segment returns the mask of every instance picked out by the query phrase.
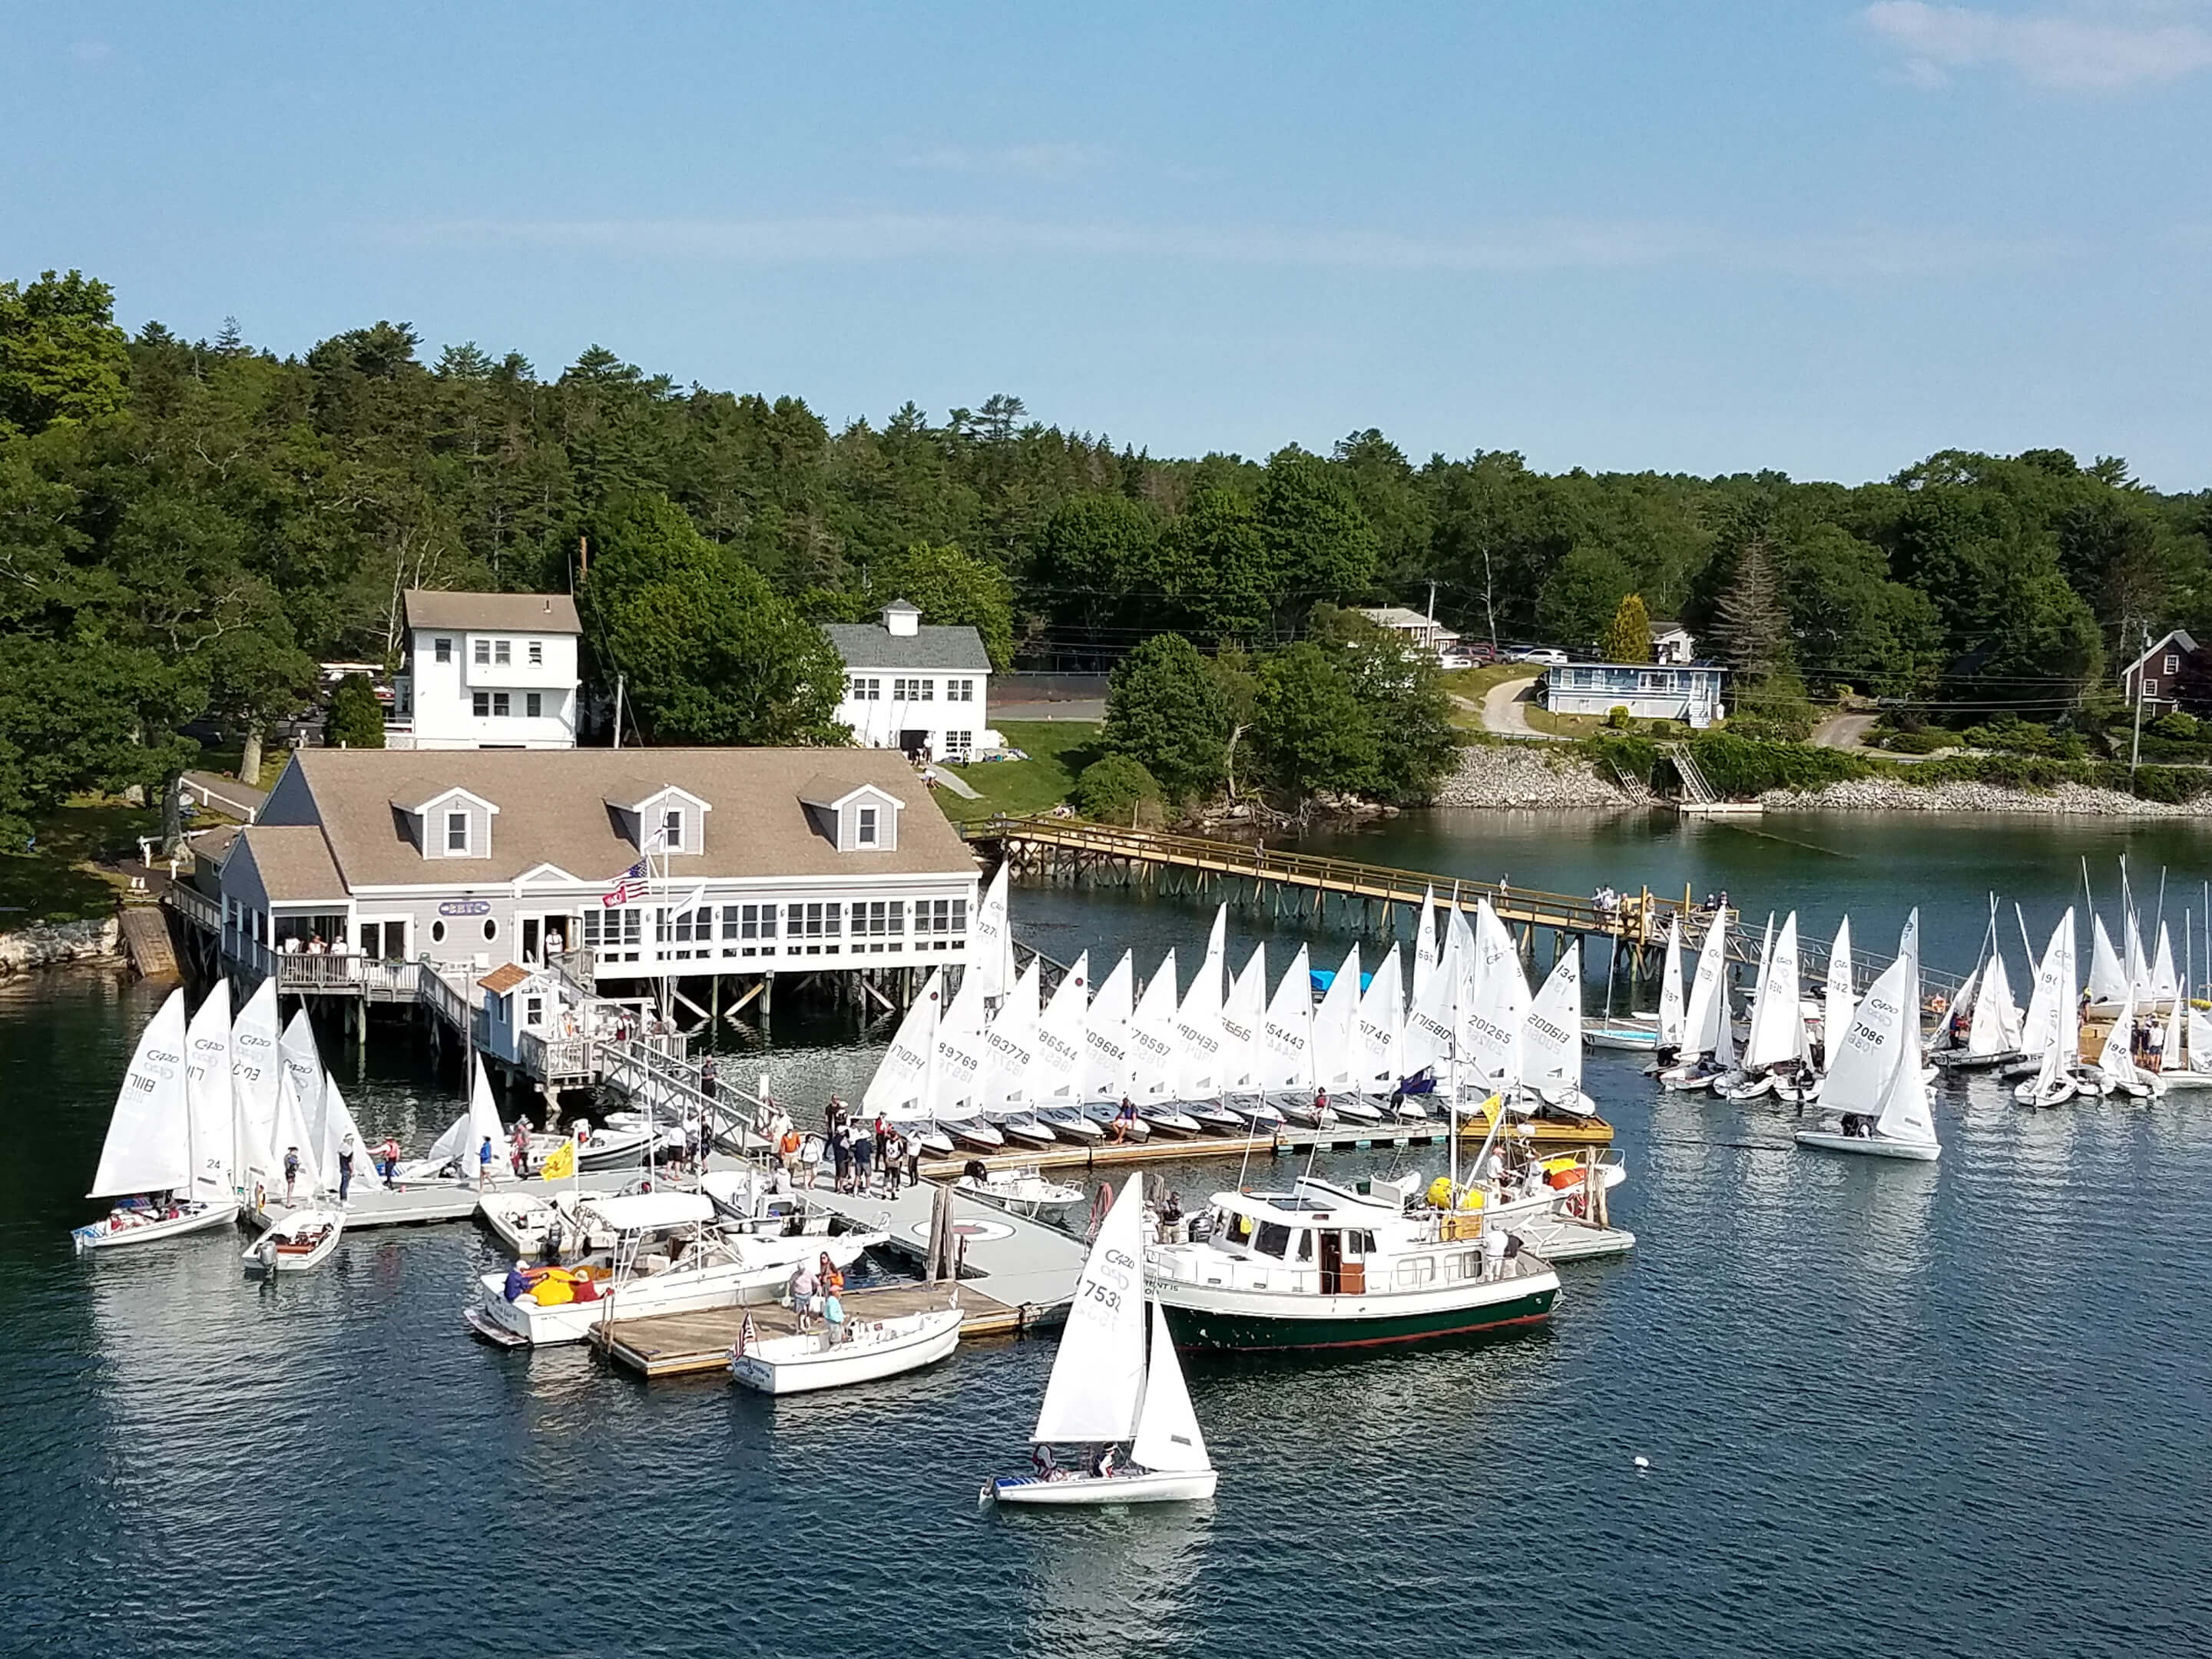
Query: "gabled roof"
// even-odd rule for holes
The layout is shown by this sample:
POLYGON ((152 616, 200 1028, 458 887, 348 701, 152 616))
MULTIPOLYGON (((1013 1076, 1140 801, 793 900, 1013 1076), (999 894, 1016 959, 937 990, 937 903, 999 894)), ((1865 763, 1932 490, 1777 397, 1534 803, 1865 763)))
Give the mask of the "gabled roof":
POLYGON ((975 859, 939 811, 917 811, 905 817, 896 849, 842 854, 812 823, 800 790, 842 793, 870 784, 908 808, 927 804, 927 787, 897 750, 748 748, 540 750, 297 750, 279 793, 286 816, 316 815, 335 866, 351 887, 505 884, 550 863, 592 883, 611 882, 640 857, 608 800, 641 799, 673 782, 714 809, 702 850, 686 858, 685 879, 890 874, 974 875, 975 859), (501 809, 489 858, 424 860, 388 803, 429 799, 459 787, 501 809))
POLYGON ((532 977, 532 969, 511 963, 502 965, 480 978, 477 982, 481 988, 495 994, 504 994, 532 977))
POLYGON ((712 811, 712 803, 674 783, 662 783, 632 799, 617 799, 610 795, 607 804, 631 812, 641 811, 647 805, 672 793, 679 795, 705 811, 712 811))
POLYGON ((410 629, 578 634, 581 629, 574 599, 567 594, 491 593, 410 590, 404 599, 406 619, 410 629))
POLYGON ((2169 646, 2179 641, 2183 650, 2193 653, 2199 648, 2191 635, 2185 629, 2175 629, 2169 631, 2121 671, 2123 678, 2131 678, 2148 659, 2166 650, 2169 646))
POLYGON ((799 797, 805 805, 834 811, 840 809, 854 796, 870 793, 884 799, 895 808, 902 808, 905 802, 872 781, 854 783, 849 779, 826 773, 817 774, 799 789, 799 797))
POLYGON ((429 809, 457 795, 461 796, 495 815, 501 810, 496 804, 459 785, 453 785, 423 797, 416 802, 394 797, 391 804, 404 811, 419 817, 429 809))
POLYGON ((819 624, 849 670, 932 670, 988 673, 992 667, 978 631, 971 625, 921 625, 913 635, 894 635, 878 623, 828 623, 819 624))
POLYGON ((265 893, 274 902, 329 900, 343 902, 348 895, 322 830, 313 826, 255 825, 240 831, 239 841, 252 859, 265 893))
POLYGON ((1668 619, 1652 618, 1648 621, 1648 631, 1652 640, 1656 641, 1675 634, 1688 635, 1690 630, 1680 622, 1668 619))

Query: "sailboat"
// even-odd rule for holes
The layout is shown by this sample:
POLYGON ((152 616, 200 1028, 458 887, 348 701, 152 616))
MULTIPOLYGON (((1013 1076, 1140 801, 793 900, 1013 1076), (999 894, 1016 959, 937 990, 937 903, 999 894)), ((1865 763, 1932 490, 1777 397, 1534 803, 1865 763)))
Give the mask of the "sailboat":
POLYGON ((987 1152, 1002 1148, 1005 1136, 981 1116, 984 1012, 983 975, 966 973, 937 1027, 933 1092, 926 1112, 960 1144, 987 1152))
POLYGON ((1138 999, 1128 1022, 1133 1086, 1130 1094, 1138 1120, 1150 1133, 1173 1138, 1194 1137, 1201 1131, 1197 1121, 1173 1105, 1179 1061, 1175 1024, 1177 1010, 1176 951, 1170 948, 1138 999))
POLYGON ((1846 915, 1841 921, 1829 951, 1820 1015, 1820 1036, 1816 1066, 1824 1078, 1836 1044, 1849 1030, 1856 1006, 1850 918, 1846 915))
POLYGON ((1144 1262, 1142 1176, 1132 1174, 1112 1201, 1079 1277, 1031 1438, 1039 1449, 1035 1474, 995 1478, 981 1488, 981 1501, 1036 1505, 1097 1505, 1210 1498, 1217 1483, 1163 1313, 1146 1294, 1144 1262), (1113 1445, 1130 1444, 1130 1464, 1069 1471, 1055 1467, 1048 1449, 1054 1444, 1113 1445))
POLYGON ((1583 1116, 1595 1115, 1597 1108, 1582 1089, 1583 1060, 1581 950, 1578 943, 1571 945, 1559 958, 1529 1010, 1524 1025, 1520 1080, 1526 1094, 1545 1106, 1583 1116))
POLYGON ((1406 1012, 1398 945, 1394 941, 1360 998, 1354 1032, 1354 1067, 1361 1093, 1374 1097, 1388 1097, 1395 1102, 1390 1109, 1399 1117, 1413 1121, 1425 1120, 1428 1112, 1418 1097, 1406 1095, 1396 1087, 1403 1069, 1401 1048, 1406 1012))
POLYGON ((2161 1097, 2166 1091, 2159 1074, 2143 1070, 2135 1064, 2131 1050, 2136 1011, 2136 1000, 2132 985, 2124 995, 2120 1012, 2107 1030, 2096 1068, 2104 1092, 2144 1099, 2161 1097))
POLYGON ((1359 951, 1355 943, 1335 973, 1313 1015, 1313 1061, 1316 1089, 1328 1093, 1334 1110, 1346 1121, 1370 1123, 1380 1122, 1384 1115, 1381 1106, 1360 1095, 1361 1079, 1355 1060, 1361 994, 1359 951))
POLYGON ((1730 1099, 1747 1099, 1771 1093, 1801 1101, 1810 1094, 1808 1050, 1802 1000, 1797 917, 1793 910, 1786 917, 1762 963, 1743 1060, 1745 1079, 1724 1091, 1730 1099))
POLYGON ((1058 1139, 1051 1128, 1034 1119, 1030 1098, 1036 1076, 1036 1035, 1041 1018, 1038 961, 1034 957, 1018 973, 983 1030, 985 1118, 1009 1141, 1033 1147, 1050 1146, 1058 1139))
POLYGON ((2080 1093, 2084 1084, 2074 1071, 2078 1060, 2079 1026, 2075 1005, 2075 913, 2070 907, 2054 930, 2039 966, 2021 1041, 2027 1051, 2040 1055, 2037 1073, 2014 1088, 2014 1099, 2023 1105, 2056 1106, 2080 1093))
POLYGON ((1680 916, 1669 919, 1658 1007, 1655 1014, 1632 1013, 1583 1023, 1583 1040, 1591 1047, 1657 1054, 1670 1065, 1681 1045, 1685 1009, 1685 996, 1680 916))
POLYGON ((1702 945, 1686 1001, 1678 1063, 1656 1073, 1662 1085, 1671 1090, 1694 1091, 1709 1087, 1713 1078, 1732 1070, 1735 1063, 1726 978, 1729 910, 1723 906, 1716 911, 1702 945))
POLYGON ((1284 1122, 1283 1111, 1267 1101, 1262 1077, 1264 1060, 1262 1029, 1267 997, 1265 945, 1255 945, 1243 969, 1234 976, 1223 1005, 1221 1021, 1224 1042, 1223 1104, 1252 1133, 1272 1133, 1284 1122))
POLYGON ((1090 1051, 1088 1035, 1091 985, 1088 951, 1084 951, 1067 969, 1041 1017, 1037 1031, 1036 1080, 1032 1091, 1032 1116, 1061 1140, 1078 1145, 1094 1145, 1103 1139, 1103 1127, 1081 1113, 1090 1051))
POLYGON ((89 1197, 122 1199, 104 1219, 73 1230, 72 1238, 79 1253, 147 1243, 234 1223, 240 1208, 234 1194, 202 1195, 195 1188, 201 1161, 187 1079, 187 1025, 184 991, 173 991, 142 1034, 121 1085, 89 1197))
POLYGON ((1796 1144, 1815 1149, 1917 1161, 1934 1161, 1940 1157, 1940 1145, 1932 1120, 1918 1038, 1920 999, 1917 910, 1907 921, 1899 956, 1876 980, 1859 1004, 1850 1028, 1832 1050, 1830 1069, 1820 1096, 1821 1127, 1796 1132, 1796 1144))
POLYGON ((934 1158, 952 1156, 953 1141, 939 1128, 933 1118, 937 1036, 945 997, 942 970, 933 969, 920 994, 906 1010, 886 1052, 862 1095, 860 1116, 866 1121, 884 1115, 934 1158))
POLYGON ((1203 1128, 1226 1133, 1242 1133, 1244 1122, 1220 1100, 1225 1091, 1226 1038, 1223 1024, 1226 905, 1218 906, 1201 963, 1190 981, 1172 1023, 1181 1052, 1176 1074, 1175 1092, 1181 1112, 1203 1128))

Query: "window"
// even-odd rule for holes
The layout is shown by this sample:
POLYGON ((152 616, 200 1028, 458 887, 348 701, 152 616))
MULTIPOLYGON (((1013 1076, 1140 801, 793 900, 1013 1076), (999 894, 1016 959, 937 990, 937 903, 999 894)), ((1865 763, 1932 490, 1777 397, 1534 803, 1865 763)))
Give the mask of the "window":
POLYGON ((661 841, 665 850, 672 852, 682 851, 684 848, 684 816, 682 809, 667 809, 663 815, 661 829, 661 841))
POLYGON ((442 637, 434 640, 434 660, 441 664, 451 663, 453 655, 453 640, 442 637))
POLYGON ((495 642, 494 652, 495 662, 502 666, 511 664, 511 641, 503 639, 495 642))
POLYGON ((1288 1246, 1290 1231, 1285 1224, 1263 1221, 1259 1225, 1254 1248, 1260 1253, 1280 1259, 1285 1256, 1288 1246))
POLYGON ((2154 679, 2145 678, 2142 683, 2142 696, 2146 698, 2156 698, 2160 694, 2160 682, 2154 679))
POLYGON ((544 662, 544 644, 542 641, 533 639, 527 642, 527 660, 531 666, 542 666, 544 662))
POLYGON ((526 1023, 533 1027, 542 1026, 544 1023, 544 1000, 542 996, 531 996, 526 1000, 526 1023))
POLYGON ((925 678, 913 682, 918 689, 916 694, 919 701, 927 702, 933 701, 935 684, 934 680, 925 678))
POLYGON ((893 682, 892 699, 896 702, 903 702, 908 699, 908 689, 910 682, 904 678, 896 678, 893 682))
POLYGON ((2165 658, 2163 672, 2169 677, 2177 676, 2179 671, 2179 658, 2178 653, 2169 653, 2165 658))
POLYGON ((477 690, 472 694, 472 711, 475 717, 481 719, 489 717, 490 714, 490 698, 488 691, 477 690))
POLYGON ((856 843, 862 846, 875 846, 878 842, 878 809, 872 806, 866 806, 856 809, 856 843))
POLYGON ((506 718, 511 714, 510 694, 504 691, 492 693, 492 714, 495 718, 506 718))
POLYGON ((447 854, 466 854, 469 850, 469 815, 465 811, 448 811, 446 817, 446 843, 447 854))
POLYGON ((948 730, 945 735, 945 757, 950 760, 965 760, 972 755, 974 735, 970 730, 948 730))
POLYGON ((951 679, 946 682, 946 701, 969 702, 974 701, 975 682, 965 679, 951 679))
POLYGON ((881 700, 881 679, 877 678, 854 677, 848 679, 848 700, 854 702, 871 702, 881 700))
POLYGON ((479 638, 473 641, 473 659, 477 665, 489 665, 489 643, 488 640, 479 638))
POLYGON ((836 939, 841 936, 842 905, 836 902, 790 902, 785 908, 785 936, 787 940, 836 939))
POLYGON ((901 935, 903 932, 904 901, 854 902, 850 908, 850 933, 854 937, 883 937, 901 935))
POLYGON ((1302 1230, 1297 1232, 1296 1258, 1302 1262, 1313 1261, 1313 1234, 1310 1231, 1302 1230))
POLYGON ((487 918, 483 925, 483 937, 488 942, 493 941, 497 936, 498 927, 496 921, 487 918))
POLYGON ((526 695, 526 712, 528 718, 536 719, 542 717, 542 694, 536 692, 530 692, 526 695))
POLYGON ((586 912, 583 920, 583 939, 585 946, 607 960, 635 962, 638 958, 642 933, 642 911, 635 908, 614 909, 603 908, 586 912))
POLYGON ((965 933, 967 902, 963 899, 917 900, 915 905, 913 931, 917 934, 965 933))
POLYGON ((436 920, 432 922, 431 936, 434 942, 442 943, 446 936, 446 923, 441 920, 436 920))

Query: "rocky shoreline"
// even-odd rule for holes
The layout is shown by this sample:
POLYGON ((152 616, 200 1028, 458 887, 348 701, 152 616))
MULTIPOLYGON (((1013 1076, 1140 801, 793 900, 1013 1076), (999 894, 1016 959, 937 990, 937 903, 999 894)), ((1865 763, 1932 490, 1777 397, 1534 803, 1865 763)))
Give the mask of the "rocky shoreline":
POLYGON ((2027 815, 2066 815, 2146 818, 2202 818, 2209 816, 2199 805, 2160 803, 2081 784, 2063 783, 2042 790, 2009 789, 1983 783, 1959 781, 1920 786, 1885 779, 1860 779, 1837 782, 1816 791, 1771 790, 1759 798, 1764 806, 1778 811, 1862 811, 2027 815))
POLYGON ((1554 745, 1525 743, 1474 744, 1462 748, 1456 769, 1437 790, 1433 804, 1441 806, 1510 808, 1636 808, 1652 805, 1650 793, 1639 785, 1630 787, 1602 775, 1591 763, 1554 745))
POLYGON ((35 924, 0 934, 0 981, 27 971, 73 963, 118 959, 122 957, 119 920, 114 915, 61 924, 35 924))

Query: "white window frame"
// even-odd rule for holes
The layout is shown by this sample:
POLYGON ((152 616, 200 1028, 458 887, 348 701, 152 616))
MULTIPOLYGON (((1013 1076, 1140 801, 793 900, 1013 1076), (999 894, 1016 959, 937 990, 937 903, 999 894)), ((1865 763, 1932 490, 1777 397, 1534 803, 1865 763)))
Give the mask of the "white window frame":
POLYGON ((512 665, 512 642, 505 638, 494 641, 494 662, 499 665, 512 665))
POLYGON ((458 810, 447 809, 444 814, 444 830, 443 841, 446 857, 467 857, 472 855, 472 827, 471 822, 471 814, 466 809, 458 810), (460 830, 460 844, 457 848, 454 844, 454 831, 457 821, 460 830))
POLYGON ((533 639, 527 641, 527 658, 530 666, 542 666, 544 662, 544 641, 533 639))
POLYGON ((2165 657, 2164 673, 2169 678, 2178 675, 2179 672, 2179 657, 2178 653, 2169 653, 2165 657))
POLYGON ((489 666, 489 640, 483 638, 477 638, 473 641, 472 659, 475 665, 489 666))
POLYGON ((685 851, 684 835, 684 811, 680 808, 663 808, 659 835, 661 848, 665 852, 679 853, 685 851))
POLYGON ((879 845, 879 809, 872 805, 855 808, 855 845, 872 848, 879 845))

